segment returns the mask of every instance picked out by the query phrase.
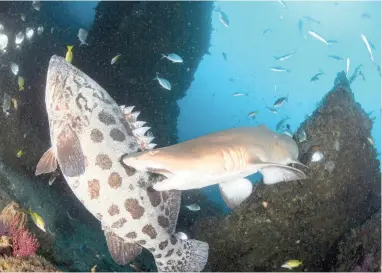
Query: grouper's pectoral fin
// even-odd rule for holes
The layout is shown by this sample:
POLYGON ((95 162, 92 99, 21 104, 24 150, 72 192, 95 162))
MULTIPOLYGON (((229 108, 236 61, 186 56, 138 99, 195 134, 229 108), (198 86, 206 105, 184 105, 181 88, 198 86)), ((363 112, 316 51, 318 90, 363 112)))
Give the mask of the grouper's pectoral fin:
POLYGON ((253 188, 252 184, 249 180, 244 178, 240 178, 232 181, 224 182, 219 184, 220 193, 221 193, 223 199, 229 208, 233 209, 239 206, 245 199, 249 197, 252 192, 252 188, 253 188))
POLYGON ((69 125, 66 125, 61 132, 57 137, 57 160, 64 175, 71 177, 79 176, 85 172, 85 156, 84 156, 80 141, 76 133, 71 129, 69 125))
POLYGON ((295 168, 285 165, 269 163, 269 164, 264 163, 259 165, 263 165, 265 166, 260 166, 259 171, 263 176, 263 182, 266 184, 274 184, 280 182, 296 180, 306 179, 306 175, 301 171, 295 168))
POLYGON ((53 151, 52 147, 46 151, 39 161, 36 167, 35 174, 36 176, 45 173, 49 173, 54 172, 57 168, 57 161, 53 151))
POLYGON ((133 242, 129 242, 116 235, 115 233, 110 231, 106 231, 105 234, 106 239, 108 248, 110 253, 112 257, 115 262, 121 265, 124 265, 129 263, 135 259, 141 252, 143 248, 139 245, 133 242))

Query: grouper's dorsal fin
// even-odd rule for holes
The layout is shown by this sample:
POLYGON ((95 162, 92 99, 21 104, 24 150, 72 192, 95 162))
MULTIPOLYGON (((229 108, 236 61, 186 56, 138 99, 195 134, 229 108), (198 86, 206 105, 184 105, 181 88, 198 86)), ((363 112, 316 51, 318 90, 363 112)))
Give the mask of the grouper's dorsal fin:
POLYGON ((69 125, 66 125, 61 132, 57 137, 57 160, 64 175, 71 177, 79 176, 85 172, 85 159, 81 145, 80 141, 76 133, 71 129, 69 125))
POLYGON ((140 113, 139 111, 133 112, 134 106, 131 106, 127 107, 123 105, 119 107, 125 118, 125 120, 129 126, 140 145, 142 150, 144 151, 149 150, 151 150, 157 145, 151 141, 155 138, 150 135, 151 134, 145 135, 146 133, 150 128, 151 127, 142 127, 147 123, 144 121, 138 121, 137 119, 140 113))
POLYGON ((46 151, 39 161, 36 167, 35 174, 36 176, 45 173, 49 173, 54 172, 57 168, 57 161, 53 151, 52 147, 46 151))
POLYGON ((127 241, 121 238, 114 233, 110 231, 106 231, 105 234, 106 239, 108 248, 110 253, 112 257, 115 262, 121 265, 125 265, 129 263, 135 259, 141 252, 142 251, 142 247, 136 243, 127 241))

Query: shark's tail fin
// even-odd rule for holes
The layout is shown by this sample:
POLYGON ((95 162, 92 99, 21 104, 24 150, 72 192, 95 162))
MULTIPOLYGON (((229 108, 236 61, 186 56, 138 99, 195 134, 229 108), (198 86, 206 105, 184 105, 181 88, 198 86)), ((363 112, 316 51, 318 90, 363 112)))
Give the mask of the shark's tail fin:
POLYGON ((180 247, 171 250, 165 255, 164 255, 159 258, 155 258, 156 264, 157 264, 158 272, 198 272, 202 271, 207 263, 209 247, 207 243, 200 241, 190 239, 192 240, 179 240, 176 244, 180 247))

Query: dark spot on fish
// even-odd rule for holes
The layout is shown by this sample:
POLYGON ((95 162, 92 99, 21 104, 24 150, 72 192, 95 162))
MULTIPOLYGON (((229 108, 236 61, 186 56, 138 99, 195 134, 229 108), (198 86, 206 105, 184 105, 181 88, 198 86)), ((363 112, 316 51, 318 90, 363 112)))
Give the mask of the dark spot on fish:
POLYGON ((146 183, 145 179, 144 179, 140 177, 138 181, 137 182, 138 186, 141 188, 146 188, 146 183))
POLYGON ((137 237, 137 233, 135 232, 130 232, 125 235, 126 238, 135 239, 137 237))
POLYGON ((148 250, 151 252, 153 252, 157 249, 154 248, 150 248, 148 250))
POLYGON ((120 228, 128 221, 124 218, 122 218, 112 224, 111 227, 114 228, 120 228))
POLYGON ((164 205, 161 205, 160 208, 161 211, 165 210, 164 209, 164 205))
POLYGON ((167 179, 167 177, 161 174, 153 173, 154 172, 149 172, 148 183, 150 185, 152 185, 158 182, 160 182, 166 179, 167 179))
POLYGON ((116 124, 116 120, 115 119, 112 115, 108 113, 103 110, 100 113, 99 111, 98 117, 101 122, 107 125, 111 125, 116 124))
POLYGON ((158 224, 162 227, 167 228, 169 225, 169 221, 166 217, 162 216, 158 216, 158 224))
POLYGON ((161 258, 162 256, 162 254, 159 254, 155 255, 155 258, 161 258))
POLYGON ((125 120, 127 119, 120 119, 120 121, 124 126, 127 132, 127 135, 131 137, 132 136, 133 136, 132 130, 129 125, 129 123, 125 120))
POLYGON ((110 131, 110 136, 114 141, 123 142, 126 138, 123 132, 118 129, 114 128, 110 131))
POLYGON ((109 215, 112 216, 119 214, 119 208, 118 206, 113 204, 112 207, 111 205, 108 211, 109 215))
POLYGON ((175 245, 177 242, 177 238, 176 240, 175 236, 171 236, 170 241, 172 245, 175 245))
POLYGON ((170 210, 169 212, 169 208, 166 208, 165 211, 165 215, 168 216, 169 216, 170 210))
POLYGON ((98 180, 94 179, 95 180, 88 181, 88 192, 91 200, 95 199, 99 197, 100 189, 100 182, 98 180))
POLYGON ((129 188, 131 191, 134 190, 134 186, 131 184, 130 183, 129 188))
POLYGON ((116 189, 120 187, 122 183, 122 179, 120 175, 116 172, 112 172, 109 176, 108 181, 108 185, 109 183, 110 187, 116 189))
POLYGON ((177 263, 179 264, 177 265, 182 265, 182 263, 179 259, 177 263))
POLYGON ((88 107, 86 98, 81 94, 83 93, 79 93, 76 98, 76 103, 78 108, 82 110, 81 100, 82 101, 83 101, 84 110, 89 111, 87 112, 91 112, 91 109, 88 107))
POLYGON ((182 252, 179 248, 176 253, 178 256, 182 256, 182 252))
POLYGON ((141 245, 145 245, 146 244, 146 240, 140 240, 136 242, 137 244, 141 245))
POLYGON ((139 145, 136 143, 135 142, 131 142, 130 144, 129 142, 129 146, 128 144, 130 150, 134 151, 135 152, 139 152, 143 150, 139 150, 139 145))
POLYGON ((148 235, 151 239, 155 239, 157 235, 157 234, 154 227, 153 226, 149 224, 150 225, 145 225, 142 229, 142 231, 143 233, 148 235))
POLYGON ((161 195, 162 194, 163 203, 164 202, 166 202, 168 200, 169 196, 169 195, 166 191, 162 191, 161 195))
POLYGON ((104 137, 103 136, 102 132, 101 131, 97 129, 93 129, 91 132, 91 140, 96 143, 98 143, 102 142, 104 137))
POLYGON ((159 244, 159 249, 162 250, 166 248, 168 244, 168 240, 166 240, 162 242, 159 244))
POLYGON ((158 262, 155 263, 159 266, 163 266, 163 263, 162 263, 158 261, 158 262))
POLYGON ((139 205, 139 201, 135 199, 126 199, 124 204, 125 208, 131 215, 133 219, 140 219, 143 215, 145 211, 143 207, 139 205))
POLYGON ((110 158, 105 154, 98 154, 96 158, 96 165, 97 165, 103 170, 107 170, 111 169, 112 165, 112 162, 110 158))
POLYGON ((126 173, 128 176, 132 176, 136 173, 136 169, 132 167, 125 165, 123 165, 126 173))

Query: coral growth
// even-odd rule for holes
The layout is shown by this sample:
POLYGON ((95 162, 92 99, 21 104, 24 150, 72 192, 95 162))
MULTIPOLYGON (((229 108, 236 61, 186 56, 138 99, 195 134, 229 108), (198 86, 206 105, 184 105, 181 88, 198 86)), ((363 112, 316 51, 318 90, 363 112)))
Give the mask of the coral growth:
POLYGON ((30 231, 23 227, 18 228, 19 219, 15 217, 10 227, 11 235, 12 233, 13 247, 13 256, 18 257, 24 257, 31 256, 35 254, 39 246, 39 244, 37 240, 34 235, 29 232, 30 231))
POLYGON ((25 227, 27 220, 27 215, 25 211, 20 207, 20 205, 13 201, 5 207, 2 211, 0 215, 0 217, 3 222, 6 226, 11 226, 11 225, 15 218, 19 220, 18 224, 17 222, 17 227, 25 227))
POLYGON ((18 258, 12 257, 0 257, 0 271, 2 272, 6 271, 11 272, 60 272, 55 267, 44 258, 40 256, 36 255, 35 256, 29 257, 18 258))

